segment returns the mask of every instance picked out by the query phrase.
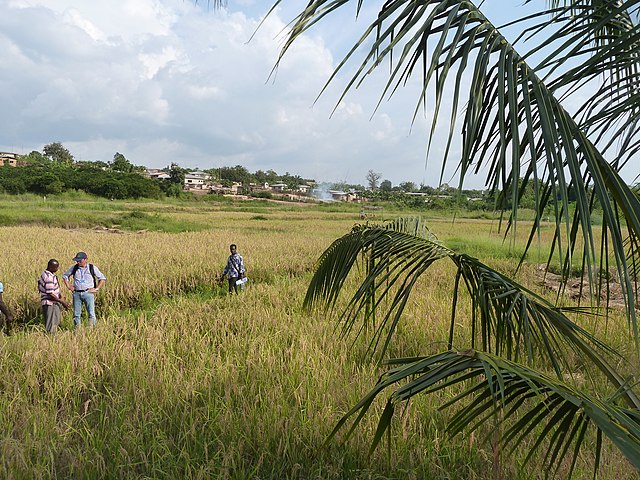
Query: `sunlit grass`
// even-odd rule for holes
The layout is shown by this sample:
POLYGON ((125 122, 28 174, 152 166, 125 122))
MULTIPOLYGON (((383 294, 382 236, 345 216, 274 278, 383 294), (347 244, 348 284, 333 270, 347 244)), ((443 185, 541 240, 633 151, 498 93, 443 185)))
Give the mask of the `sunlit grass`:
MULTIPOLYGON (((319 312, 305 313, 300 306, 319 254, 336 238, 348 232, 358 220, 357 212, 310 209, 227 210, 215 204, 123 202, 104 212, 142 220, 157 218, 208 226, 202 231, 113 233, 86 228, 65 229, 36 226, 1 227, 0 279, 5 285, 4 298, 23 323, 11 337, 0 336, 0 478, 389 478, 490 479, 493 451, 480 434, 449 438, 444 429, 451 412, 438 410, 455 392, 415 398, 393 427, 391 457, 382 447, 370 457, 366 455, 383 405, 377 403, 349 443, 334 442, 321 447, 338 419, 372 386, 383 368, 366 356, 368 342, 339 336, 334 319, 319 312), (98 298, 98 326, 73 335, 71 314, 65 313, 59 334, 47 337, 39 319, 36 280, 49 258, 56 257, 65 269, 80 249, 107 274, 107 285, 98 298), (236 243, 247 264, 248 288, 239 296, 229 296, 215 282, 223 267, 230 243, 236 243)), ((424 355, 444 350, 449 327, 454 268, 447 260, 435 264, 415 289, 388 355, 392 356, 424 355)), ((460 248, 471 248, 501 270, 511 271, 517 262, 491 221, 432 221, 433 232, 442 240, 458 238, 460 248)), ((621 314, 610 318, 584 317, 579 321, 627 354, 634 350, 621 314)), ((633 478, 636 474, 613 448, 606 446, 601 479, 633 478)), ((520 477, 516 473, 527 449, 501 460, 503 473, 512 478, 539 478, 545 473, 529 470, 520 477)), ((471 311, 464 299, 459 306, 460 325, 453 347, 467 348, 464 317, 471 311)), ((588 476, 594 461, 587 453, 581 457, 578 470, 588 476)), ((539 288, 526 267, 518 278, 524 283, 539 288)), ((634 371, 638 363, 633 354, 623 371, 634 371)))

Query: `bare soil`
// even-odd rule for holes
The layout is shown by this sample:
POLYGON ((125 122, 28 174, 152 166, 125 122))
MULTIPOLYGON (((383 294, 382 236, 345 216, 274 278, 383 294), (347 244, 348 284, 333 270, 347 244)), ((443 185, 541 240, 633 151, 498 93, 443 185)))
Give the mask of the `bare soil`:
MULTIPOLYGON (((564 285, 560 275, 547 271, 545 263, 537 266, 536 271, 537 282, 545 288, 552 291, 560 294, 572 300, 580 302, 589 302, 592 298, 592 290, 589 285, 588 278, 572 277, 568 278, 564 285)), ((599 292, 597 284, 593 288, 593 299, 598 299, 603 303, 607 303, 607 296, 609 300, 609 307, 616 308, 625 308, 624 296, 618 278, 617 272, 613 270, 608 273, 608 279, 602 279, 602 284, 599 292)), ((637 294, 636 296, 636 304, 638 301, 637 294)))

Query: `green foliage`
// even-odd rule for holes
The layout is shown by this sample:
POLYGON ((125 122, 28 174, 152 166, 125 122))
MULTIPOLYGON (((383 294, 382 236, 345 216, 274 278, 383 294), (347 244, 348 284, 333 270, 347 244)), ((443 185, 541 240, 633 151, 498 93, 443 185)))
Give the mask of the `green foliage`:
POLYGON ((200 223, 172 218, 171 216, 158 213, 148 213, 141 210, 134 210, 134 211, 122 214, 112 219, 111 223, 113 227, 131 231, 155 231, 173 233, 187 232, 189 231, 194 232, 206 230, 210 229, 210 225, 204 223, 200 223))
POLYGON ((136 167, 128 160, 126 158, 123 154, 117 152, 114 154, 113 161, 109 163, 109 167, 113 170, 128 173, 133 173, 136 167))
POLYGON ((269 199, 273 198, 273 196, 271 192, 266 191, 264 192, 252 192, 250 195, 253 197, 258 198, 269 199))
POLYGON ((50 144, 45 145, 43 149, 44 155, 50 160, 61 164, 70 165, 74 163, 74 158, 72 154, 59 142, 55 142, 50 144))
POLYGON ((178 185, 182 189, 185 179, 186 169, 179 167, 179 165, 173 162, 168 169, 168 172, 170 176, 168 180, 171 184, 178 185))
POLYGON ((415 183, 410 181, 400 182, 399 187, 400 189, 405 192, 415 192, 417 189, 415 183))
MULTIPOLYGON (((360 400, 335 427, 333 436, 352 416, 356 417, 347 435, 351 435, 377 396, 386 388, 396 388, 380 418, 371 449, 375 448, 390 425, 396 405, 423 392, 432 393, 470 378, 467 368, 475 368, 488 381, 455 397, 448 405, 463 404, 448 428, 454 434, 465 428, 476 429, 494 416, 479 413, 488 409, 505 410, 501 423, 506 422, 508 428, 500 441, 507 445, 515 439, 514 448, 532 431, 522 426, 539 422, 548 415, 538 407, 554 397, 554 407, 567 401, 559 410, 564 416, 553 416, 530 450, 530 456, 547 438, 551 438, 545 461, 552 468, 557 468, 560 460, 556 455, 559 450, 578 452, 583 446, 585 428, 594 426, 599 437, 608 436, 634 465, 640 466, 640 424, 637 413, 640 401, 619 372, 613 367, 620 354, 568 318, 566 311, 471 256, 457 253, 442 244, 419 219, 404 218, 382 226, 373 225, 355 226, 351 233, 335 241, 321 256, 304 301, 306 307, 322 306, 334 308, 352 270, 364 271, 364 277, 340 315, 342 334, 368 335, 370 351, 383 357, 403 319, 402 314, 420 278, 428 275, 435 263, 443 259, 450 259, 457 267, 451 310, 448 349, 432 357, 387 360, 387 363, 401 365, 388 371, 372 391, 360 400), (585 390, 576 390, 565 382, 564 373, 569 370, 572 356, 578 352, 595 372, 606 378, 629 407, 624 409, 585 390), (457 306, 462 296, 461 288, 472 300, 471 316, 460 319, 457 306), (535 419, 529 413, 518 423, 522 401, 536 395, 535 419), (560 436, 563 431, 579 428, 566 424, 577 415, 581 435, 560 436), (533 365, 553 371, 557 379, 529 369, 533 365), (478 359, 484 363, 460 367, 467 358, 478 359), (514 389, 505 387, 512 379, 517 385, 514 389), (432 366, 444 360, 446 365, 432 366)), ((599 441, 594 450, 598 459, 602 448, 599 441)))
POLYGON ((225 180, 229 182, 249 183, 252 180, 251 175, 248 170, 244 167, 240 165, 237 165, 233 167, 222 167, 217 170, 220 180, 225 180))
POLYGON ((314 181, 310 179, 305 179, 297 175, 292 175, 287 171, 283 176, 271 169, 266 171, 258 170, 254 173, 249 172, 246 167, 239 165, 231 167, 225 166, 218 168, 206 170, 211 176, 219 181, 224 187, 230 187, 234 182, 241 183, 246 186, 252 183, 259 185, 266 184, 285 183, 289 189, 295 189, 300 185, 314 181))
POLYGON ((79 164, 75 165, 53 162, 42 164, 34 163, 24 167, 0 167, 0 189, 5 192, 15 194, 21 194, 29 192, 44 195, 56 194, 71 190, 82 190, 88 193, 111 199, 138 198, 158 198, 163 194, 158 182, 144 177, 136 173, 127 173, 101 169, 92 164, 79 164))
POLYGON ((38 151, 33 151, 28 154, 21 156, 19 159, 19 163, 22 165, 35 166, 40 165, 44 165, 50 162, 51 160, 38 151))
MULTIPOLYGON (((638 293, 637 266, 640 262, 640 200, 620 176, 622 166, 634 161, 640 148, 638 73, 640 69, 640 0, 624 2, 548 2, 549 7, 500 27, 494 26, 477 3, 457 1, 384 1, 328 81, 342 78, 342 71, 352 71, 340 100, 363 83, 389 59, 388 79, 380 95, 380 102, 403 85, 420 84, 412 119, 429 104, 429 148, 440 124, 449 125, 440 178, 450 167, 459 173, 459 193, 467 176, 487 170, 486 187, 495 209, 508 211, 507 230, 517 241, 522 206, 536 214, 522 247, 525 254, 539 237, 542 223, 551 215, 554 234, 548 259, 560 265, 565 278, 578 263, 595 297, 609 299, 609 283, 600 282, 602 266, 614 263, 623 293, 627 319, 637 347, 640 342, 636 313, 638 293), (512 27, 517 28, 514 44, 503 33, 512 27), (602 226, 594 229, 593 214, 597 206, 602 226), (460 136, 462 149, 451 148, 453 137, 460 136)), ((596 430, 594 477, 600 464, 603 437, 607 438, 640 470, 640 403, 632 387, 611 365, 619 365, 614 351, 568 318, 563 309, 536 296, 521 285, 467 254, 446 254, 457 265, 448 350, 436 356, 390 360, 394 367, 346 416, 355 416, 350 435, 381 391, 395 385, 373 438, 372 450, 389 431, 396 405, 422 394, 481 379, 444 406, 459 406, 448 430, 453 433, 491 423, 501 444, 529 450, 522 467, 535 468, 528 462, 536 450, 542 449, 546 474, 571 476, 582 449, 593 446, 584 437, 588 427, 596 430), (570 364, 560 345, 566 342, 566 351, 578 356, 588 375, 604 375, 617 393, 603 399, 589 389, 573 389, 563 377, 570 364), (452 351, 461 286, 473 303, 468 325, 461 336, 464 350, 452 351), (621 409, 616 402, 623 397, 629 408, 621 409), (566 458, 570 458, 567 471, 560 472, 566 458), (558 379, 545 375, 551 369, 558 379)), ((363 255, 365 277, 342 315, 345 331, 371 336, 371 348, 386 350, 418 279, 442 253, 411 224, 397 222, 386 228, 357 229, 337 241, 323 254, 305 301, 333 306, 358 255, 363 255)), ((280 57, 302 36, 344 6, 354 5, 358 17, 365 3, 346 0, 311 0, 295 19, 280 57)), ((443 184, 436 198, 459 206, 463 200, 443 184)))

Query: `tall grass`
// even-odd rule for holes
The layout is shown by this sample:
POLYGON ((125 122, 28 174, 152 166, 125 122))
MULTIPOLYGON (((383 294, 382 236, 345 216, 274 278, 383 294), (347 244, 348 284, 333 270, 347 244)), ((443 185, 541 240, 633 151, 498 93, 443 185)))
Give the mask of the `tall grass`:
MULTIPOLYGON (((322 445, 338 419, 370 388, 381 371, 378 365, 366 357, 367 343, 337 336, 334 321, 319 313, 302 312, 301 303, 317 257, 337 237, 347 232, 357 219, 352 212, 327 212, 305 208, 287 211, 245 212, 195 208, 177 203, 169 206, 172 221, 200 222, 210 227, 199 232, 116 234, 91 230, 17 226, 0 228, 0 280, 5 283, 5 299, 24 323, 11 337, 0 336, 0 478, 225 478, 490 479, 492 450, 479 436, 446 437, 445 426, 449 413, 437 410, 454 392, 420 398, 410 404, 393 430, 391 456, 383 449, 367 455, 382 405, 377 405, 350 442, 322 445), (84 249, 109 278, 98 301, 98 327, 73 334, 70 313, 65 314, 60 332, 54 338, 45 334, 39 320, 36 279, 50 257, 57 257, 66 269, 76 251, 84 249), (223 267, 230 243, 236 243, 247 264, 248 287, 240 296, 229 296, 215 282, 223 267)), ((452 265, 435 265, 428 279, 420 284, 408 307, 389 355, 406 356, 440 351, 448 330, 452 265)), ((481 236, 496 250, 494 260, 502 268, 512 268, 514 262, 488 222, 434 223, 439 238, 481 236)), ((635 478, 636 473, 608 446, 600 478, 635 478)), ((514 478, 541 478, 544 472, 528 471, 518 477, 517 466, 524 457, 524 448, 503 465, 504 474, 514 478)), ((625 327, 613 322, 606 336, 627 347, 625 327)), ((594 461, 587 456, 580 458, 579 472, 588 472, 594 461)), ((140 209, 153 216, 148 204, 140 209)))

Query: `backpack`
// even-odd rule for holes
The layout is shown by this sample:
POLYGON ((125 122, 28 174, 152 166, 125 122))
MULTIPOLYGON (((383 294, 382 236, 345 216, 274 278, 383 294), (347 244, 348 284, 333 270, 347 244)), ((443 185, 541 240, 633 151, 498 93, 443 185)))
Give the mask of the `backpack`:
MULTIPOLYGON (((94 282, 93 288, 95 288, 96 287, 98 282, 97 277, 95 273, 93 264, 88 264, 89 270, 94 282)), ((70 276, 74 276, 74 280, 75 278, 75 274, 80 266, 77 263, 73 268, 71 272, 70 276)))

